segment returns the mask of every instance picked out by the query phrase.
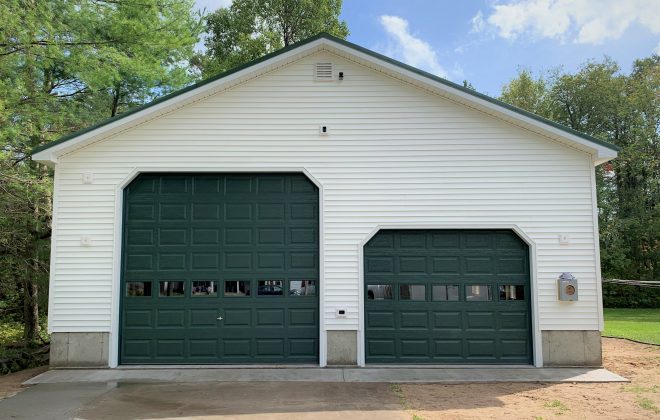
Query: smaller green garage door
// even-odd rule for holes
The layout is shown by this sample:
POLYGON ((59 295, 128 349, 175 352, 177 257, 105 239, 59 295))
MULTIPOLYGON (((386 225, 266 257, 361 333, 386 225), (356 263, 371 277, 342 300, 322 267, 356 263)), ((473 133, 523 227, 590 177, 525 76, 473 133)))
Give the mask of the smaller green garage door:
POLYGON ((532 349, 529 258, 527 245, 510 230, 382 230, 364 247, 366 351, 366 363, 490 364, 532 364, 532 349))

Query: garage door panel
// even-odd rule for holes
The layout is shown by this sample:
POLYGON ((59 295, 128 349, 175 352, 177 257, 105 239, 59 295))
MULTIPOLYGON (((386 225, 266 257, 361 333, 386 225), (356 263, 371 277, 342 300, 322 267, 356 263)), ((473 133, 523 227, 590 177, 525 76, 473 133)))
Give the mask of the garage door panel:
POLYGON ((146 339, 126 339, 123 344, 123 351, 124 357, 128 360, 132 359, 136 360, 140 360, 152 357, 153 352, 152 347, 152 340, 146 339))
POLYGON ((392 359, 392 360, 397 358, 396 344, 395 339, 367 339, 367 351, 369 355, 377 359, 384 359, 382 358, 392 359))
POLYGON ((318 346, 317 340, 304 338, 300 339, 294 339, 289 339, 289 344, 290 348, 289 353, 291 357, 301 357, 308 358, 316 354, 316 350, 318 346))
POLYGON ((461 331, 463 328, 462 312, 458 311, 434 311, 433 314, 434 325, 434 329, 438 330, 449 331, 455 330, 456 331, 461 331))
POLYGON ((471 256, 469 257, 464 257, 462 261, 463 261, 463 269, 462 273, 468 275, 483 274, 490 275, 493 271, 493 257, 475 256, 471 256))
POLYGON ((499 256, 496 261, 497 267, 497 273, 500 275, 506 275, 527 274, 528 270, 528 267, 526 263, 526 258, 523 256, 499 256))
POLYGON ((172 358, 183 359, 185 356, 185 339, 157 339, 156 342, 156 359, 161 358, 166 358, 170 359, 172 358))
POLYGON ((156 327, 181 328, 185 327, 185 310, 181 309, 171 310, 173 309, 159 309, 156 313, 156 327))
POLYGON ((318 322, 316 309, 289 309, 289 327, 314 327, 318 322))
POLYGON ((318 189, 302 174, 146 174, 138 177, 125 191, 125 200, 121 314, 120 363, 313 363, 318 361, 318 238, 318 189), (315 282, 305 286, 302 280, 315 282))
POLYGON ((369 274, 394 274, 394 257, 372 257, 366 257, 366 272, 369 274))
POLYGON ((124 325, 131 328, 153 328, 153 317, 151 309, 142 310, 138 309, 126 311, 124 319, 124 325))
POLYGON ((509 311, 505 312, 500 312, 499 317, 499 331, 526 331, 530 323, 529 314, 526 310, 522 310, 518 312, 509 311))
POLYGON ((222 339, 223 349, 223 356, 243 357, 248 358, 251 356, 251 339, 222 339))
POLYGON ((429 357, 429 339, 400 339, 400 353, 402 358, 407 358, 411 357, 418 358, 420 357, 425 358, 429 357))
POLYGON ((495 360, 496 348, 496 339, 484 339, 470 338, 465 340, 467 353, 466 356, 467 359, 472 359, 477 358, 481 360, 486 359, 495 360))
POLYGON ((284 354, 284 340, 277 338, 269 339, 258 338, 256 341, 256 357, 261 357, 265 356, 270 357, 278 357, 284 354))
POLYGON ((252 308, 247 308, 245 309, 224 309, 222 326, 225 328, 232 327, 253 327, 252 318, 252 308))
POLYGON ((218 310, 216 309, 190 309, 190 328, 201 328, 216 327, 218 323, 217 324, 218 310))
POLYGON ((275 327, 284 327, 284 309, 256 309, 256 327, 266 327, 270 328, 275 327))
POLYGON ((365 312, 366 362, 371 363, 518 363, 531 364, 531 325, 529 283, 529 264, 527 247, 513 232, 498 230, 384 230, 375 235, 364 248, 365 312))
POLYGON ((188 343, 189 347, 188 355, 191 360, 195 360, 199 361, 206 360, 212 360, 216 358, 218 353, 218 339, 190 339, 188 343))
POLYGON ((376 311, 374 310, 367 313, 367 327, 373 329, 388 329, 395 330, 395 311, 376 311))
POLYGON ((400 319, 399 323, 400 329, 405 330, 426 330, 429 328, 428 315, 428 311, 400 311, 399 313, 400 319))
POLYGON ((432 353, 434 361, 441 363, 448 363, 461 361, 463 357, 463 340, 459 339, 444 338, 442 339, 434 339, 433 344, 434 348, 432 353))
POLYGON ((496 314, 493 312, 486 312, 464 311, 465 327, 466 331, 494 331, 496 327, 496 314))
POLYGON ((501 357, 504 359, 508 359, 525 360, 527 356, 527 353, 529 345, 529 341, 520 339, 500 339, 499 342, 501 357))
POLYGON ((399 273, 404 274, 422 274, 427 272, 427 261, 425 257, 406 256, 404 257, 399 257, 398 261, 399 273))
POLYGON ((432 274, 446 274, 455 275, 460 273, 460 258, 457 256, 433 256, 432 259, 432 274))

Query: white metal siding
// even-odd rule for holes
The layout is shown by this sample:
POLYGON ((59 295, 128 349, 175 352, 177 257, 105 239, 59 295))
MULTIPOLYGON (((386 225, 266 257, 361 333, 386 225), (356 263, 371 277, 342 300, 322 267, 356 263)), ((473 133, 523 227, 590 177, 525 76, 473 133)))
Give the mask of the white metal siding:
POLYGON ((323 186, 325 281, 325 328, 330 329, 358 329, 358 244, 379 224, 518 224, 537 244, 540 329, 598 329, 595 240, 590 176, 593 169, 590 155, 451 102, 334 55, 322 52, 142 125, 63 156, 57 166, 55 244, 50 319, 51 331, 110 331, 112 313, 114 232, 116 188, 136 168, 233 171, 248 168, 306 168, 323 186), (567 304, 557 302, 555 279, 563 271, 573 272, 579 280, 580 302, 567 304), (344 71, 344 81, 314 82, 314 63, 333 62, 335 72, 344 71), (347 319, 334 318, 336 307, 348 309, 347 319), (559 245, 558 234, 570 234, 571 245, 559 245), (82 173, 93 172, 94 183, 82 184, 82 173), (81 247, 80 237, 84 235, 93 239, 91 247, 81 247), (329 136, 319 136, 319 125, 328 125, 329 136))

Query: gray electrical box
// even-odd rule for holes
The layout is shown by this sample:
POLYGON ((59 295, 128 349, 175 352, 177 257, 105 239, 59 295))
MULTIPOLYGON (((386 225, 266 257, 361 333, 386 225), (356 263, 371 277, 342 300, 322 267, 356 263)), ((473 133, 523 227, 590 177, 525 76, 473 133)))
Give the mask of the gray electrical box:
POLYGON ((558 289, 558 299, 561 301, 578 301, 578 288, 577 279, 570 273, 565 272, 560 275, 557 281, 558 289))

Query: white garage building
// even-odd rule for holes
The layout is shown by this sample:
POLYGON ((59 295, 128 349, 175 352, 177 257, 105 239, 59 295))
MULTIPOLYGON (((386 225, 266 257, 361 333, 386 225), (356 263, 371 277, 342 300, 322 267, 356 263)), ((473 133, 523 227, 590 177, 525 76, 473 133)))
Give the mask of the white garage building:
POLYGON ((332 364, 597 365, 601 363, 600 333, 603 326, 594 166, 615 158, 618 148, 329 35, 322 34, 35 150, 33 159, 55 167, 55 185, 49 314, 53 366, 115 366, 125 364, 332 364), (563 272, 570 281, 558 285, 563 272))

